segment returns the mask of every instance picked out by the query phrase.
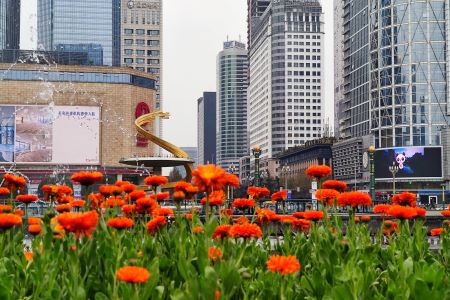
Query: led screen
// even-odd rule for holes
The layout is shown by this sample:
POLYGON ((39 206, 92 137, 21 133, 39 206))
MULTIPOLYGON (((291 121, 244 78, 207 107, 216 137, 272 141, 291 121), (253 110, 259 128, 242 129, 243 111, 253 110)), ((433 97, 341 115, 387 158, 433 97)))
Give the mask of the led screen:
POLYGON ((380 149, 375 152, 375 178, 380 179, 391 179, 393 175, 388 168, 394 164, 398 167, 398 172, 395 176, 398 178, 442 178, 442 151, 441 147, 400 147, 398 148, 380 149))

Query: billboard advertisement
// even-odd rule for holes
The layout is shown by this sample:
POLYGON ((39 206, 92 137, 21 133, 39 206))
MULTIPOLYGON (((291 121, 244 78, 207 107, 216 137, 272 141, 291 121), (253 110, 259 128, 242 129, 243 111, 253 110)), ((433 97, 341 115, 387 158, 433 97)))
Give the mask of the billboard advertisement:
POLYGON ((100 138, 100 108, 88 106, 53 106, 19 105, 15 106, 5 105, 0 107, 0 163, 35 164, 100 164, 99 142, 100 138))
POLYGON ((442 178, 442 147, 399 147, 395 148, 377 149, 375 153, 375 179, 383 179, 392 180, 392 174, 388 168, 394 164, 399 167, 395 178, 406 179, 433 178, 438 179, 442 178))

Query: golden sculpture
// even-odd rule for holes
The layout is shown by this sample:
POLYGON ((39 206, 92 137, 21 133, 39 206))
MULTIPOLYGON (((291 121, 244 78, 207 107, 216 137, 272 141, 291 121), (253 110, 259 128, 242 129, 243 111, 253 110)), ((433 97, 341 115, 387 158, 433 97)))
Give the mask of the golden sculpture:
MULTIPOLYGON (((140 116, 135 121, 135 126, 138 133, 151 142, 159 146, 164 149, 178 158, 191 159, 188 154, 181 149, 174 145, 154 135, 142 127, 146 124, 154 121, 158 117, 163 119, 167 119, 170 117, 170 113, 158 111, 154 112, 140 116)), ((186 177, 182 180, 189 182, 192 180, 193 162, 187 162, 182 164, 186 171, 186 177)), ((164 188, 172 188, 176 182, 171 182, 164 186, 164 188)))

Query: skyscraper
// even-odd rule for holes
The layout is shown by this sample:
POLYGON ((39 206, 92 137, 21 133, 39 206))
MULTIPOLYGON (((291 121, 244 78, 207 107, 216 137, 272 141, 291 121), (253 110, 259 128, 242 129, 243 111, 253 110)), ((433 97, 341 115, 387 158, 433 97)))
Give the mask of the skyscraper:
POLYGON ((1 0, 0 3, 0 49, 19 49, 20 35, 20 8, 21 0, 1 0))
POLYGON ((342 35, 344 29, 343 24, 343 7, 339 0, 334 2, 334 102, 335 106, 334 125, 334 132, 336 137, 341 137, 340 128, 341 112, 343 112, 344 88, 344 50, 343 33, 342 35))
POLYGON ((121 0, 121 40, 120 45, 121 49, 120 62, 121 66, 127 66, 141 71, 150 73, 156 76, 158 84, 157 89, 156 110, 162 110, 162 15, 162 0, 143 0, 139 1, 121 0))
POLYGON ((250 135, 250 148, 260 145, 262 151, 261 158, 270 158, 288 148, 303 144, 307 141, 321 136, 323 113, 323 97, 322 84, 323 74, 322 61, 323 35, 322 8, 319 1, 300 1, 279 0, 270 4, 261 16, 256 19, 251 31, 249 55, 250 75, 248 107, 248 123, 250 135))
POLYGON ((198 147, 198 153, 197 164, 201 165, 211 163, 216 163, 216 92, 204 92, 202 97, 197 100, 197 115, 198 147))
POLYGON ((217 55, 217 88, 216 141, 217 164, 226 169, 233 166, 237 169, 239 166, 239 159, 249 153, 247 142, 247 82, 248 72, 247 51, 244 44, 236 41, 228 41, 224 43, 224 49, 217 55))
POLYGON ((73 47, 77 45, 100 44, 103 50, 103 65, 115 65, 119 62, 120 52, 120 34, 118 34, 120 26, 120 0, 99 0, 95 1, 77 0, 38 0, 37 20, 38 22, 38 48, 43 48, 46 50, 55 50, 66 45, 73 47))
POLYGON ((248 45, 250 49, 250 45, 251 39, 250 39, 252 28, 254 22, 253 20, 262 15, 271 2, 270 0, 247 0, 248 13, 247 16, 247 27, 248 45))

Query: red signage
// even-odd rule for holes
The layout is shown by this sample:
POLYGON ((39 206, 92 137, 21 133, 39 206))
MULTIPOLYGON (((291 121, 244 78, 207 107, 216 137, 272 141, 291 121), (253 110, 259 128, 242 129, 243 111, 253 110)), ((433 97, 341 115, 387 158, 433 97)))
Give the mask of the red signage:
MULTIPOLYGON (((135 117, 136 119, 143 115, 150 113, 150 108, 147 103, 143 102, 139 102, 136 107, 135 112, 135 117)), ((136 146, 139 147, 147 147, 148 145, 148 140, 141 136, 142 135, 137 134, 136 137, 136 146)), ((146 125, 147 124, 143 125, 144 130, 146 126, 146 125)))

